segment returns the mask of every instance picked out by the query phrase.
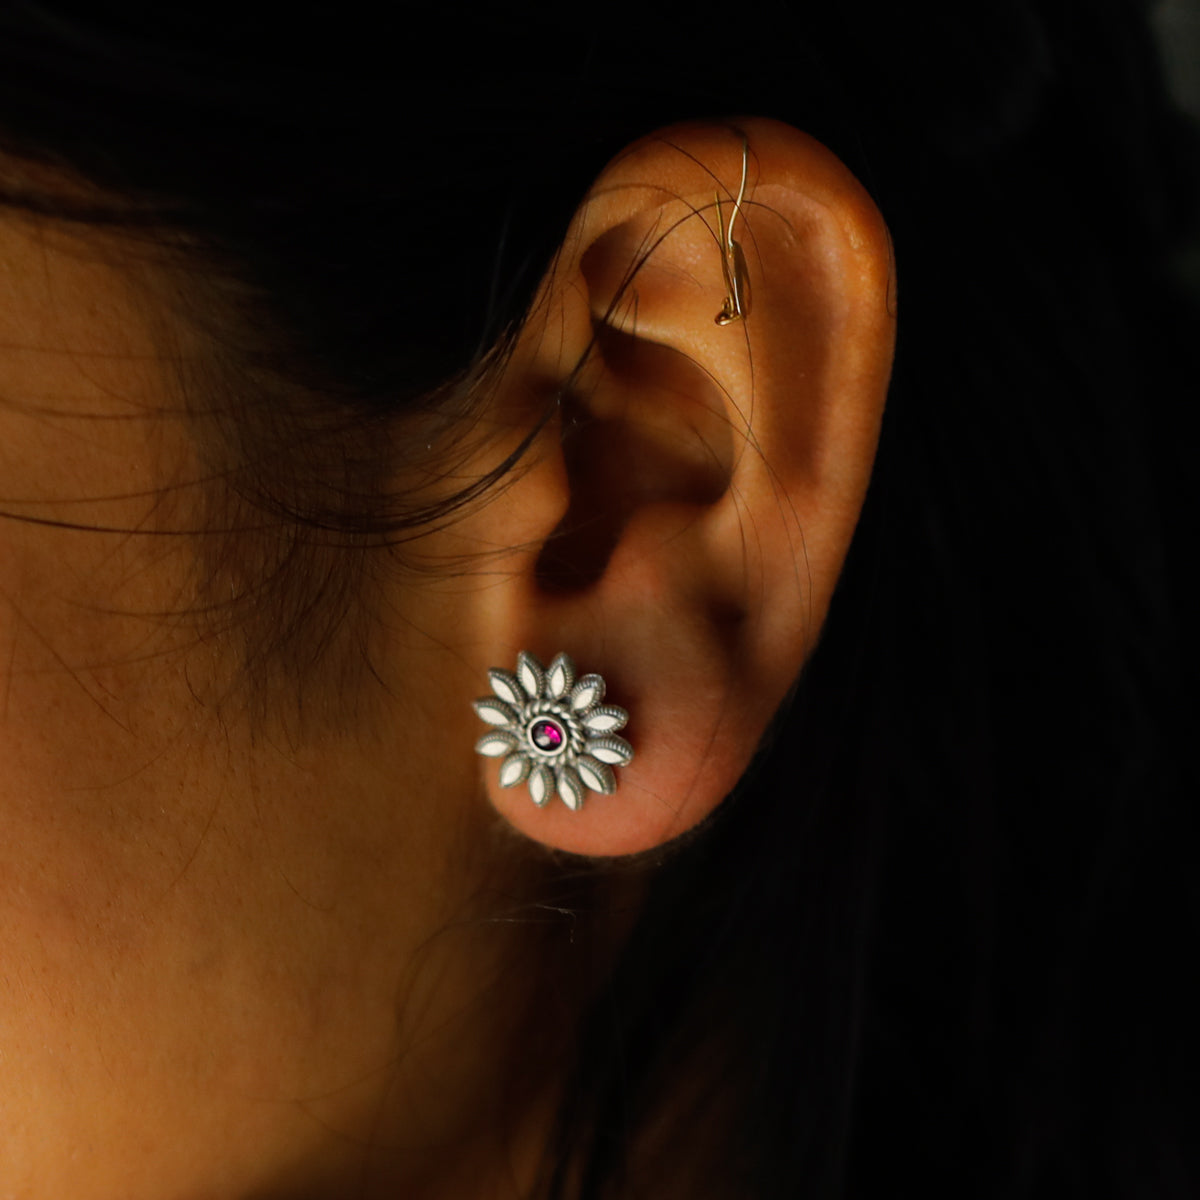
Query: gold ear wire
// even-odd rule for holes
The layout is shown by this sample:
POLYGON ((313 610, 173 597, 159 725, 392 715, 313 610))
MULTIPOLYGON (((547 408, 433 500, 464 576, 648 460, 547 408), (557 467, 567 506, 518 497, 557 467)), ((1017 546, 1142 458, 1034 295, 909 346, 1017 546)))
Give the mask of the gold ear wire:
POLYGON ((747 270, 742 247, 733 235, 734 225, 740 213, 745 193, 748 169, 748 142, 743 136, 742 174, 739 189, 727 228, 724 223, 719 193, 715 193, 716 208, 722 255, 722 268, 726 290, 726 297, 723 307, 714 319, 717 325, 724 326, 745 318, 749 311, 749 294, 747 270))

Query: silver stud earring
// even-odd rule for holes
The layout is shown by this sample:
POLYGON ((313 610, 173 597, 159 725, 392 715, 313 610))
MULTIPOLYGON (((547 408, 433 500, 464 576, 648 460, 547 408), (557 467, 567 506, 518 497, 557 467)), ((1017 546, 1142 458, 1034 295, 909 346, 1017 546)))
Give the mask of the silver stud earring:
POLYGON ((627 723, 628 713, 621 707, 604 704, 605 680, 595 673, 577 678, 573 661, 564 652, 557 655, 546 669, 531 653, 519 653, 515 674, 495 667, 488 673, 494 695, 473 701, 476 715, 493 727, 476 743, 475 750, 484 757, 501 758, 499 781, 503 788, 527 782, 530 797, 541 808, 557 793, 570 810, 579 811, 587 790, 610 796, 617 788, 613 767, 628 765, 634 753, 628 741, 616 735, 627 723))

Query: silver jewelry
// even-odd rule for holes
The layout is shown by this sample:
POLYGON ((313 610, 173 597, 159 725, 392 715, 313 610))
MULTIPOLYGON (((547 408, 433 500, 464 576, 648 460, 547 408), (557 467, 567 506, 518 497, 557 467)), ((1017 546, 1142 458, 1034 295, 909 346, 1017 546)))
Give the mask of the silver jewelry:
POLYGON ((748 273, 742 245, 734 238, 734 225, 742 210, 746 188, 748 164, 748 142, 743 134, 742 170, 739 189, 727 227, 724 223, 719 192, 715 197, 715 202, 722 256, 722 269, 726 290, 726 298, 722 308, 715 318, 715 324, 725 326, 744 319, 749 311, 748 273))
POLYGON ((616 734, 625 726, 629 714, 621 707, 603 704, 606 683, 599 674, 587 674, 577 679, 574 663, 566 653, 557 654, 547 669, 531 654, 523 651, 518 655, 516 674, 494 667, 488 673, 494 695, 473 701, 476 715, 493 727, 476 743, 475 750, 484 757, 501 758, 499 781, 502 787, 512 787, 524 781, 535 804, 545 806, 557 792, 569 809, 577 812, 582 806, 586 789, 609 796, 617 789, 614 766, 626 766, 634 756, 630 743, 616 734))

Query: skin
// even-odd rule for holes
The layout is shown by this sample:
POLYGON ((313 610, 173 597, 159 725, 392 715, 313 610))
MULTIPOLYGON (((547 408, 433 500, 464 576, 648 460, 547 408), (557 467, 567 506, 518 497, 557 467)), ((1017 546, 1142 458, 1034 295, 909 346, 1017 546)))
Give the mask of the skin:
MULTIPOLYGON (((354 702, 355 721, 297 726, 212 700, 236 668, 235 650, 188 618, 200 555, 185 529, 198 511, 200 453, 135 267, 90 237, 5 216, 0 229, 0 895, 0 1194, 25 1200, 374 1195, 499 1198, 529 1194, 555 1106, 579 1012, 608 967, 635 910, 642 872, 627 866, 568 890, 546 848, 605 856, 653 849, 705 819, 740 773, 819 630, 867 483, 891 357, 890 256, 881 219, 840 163, 796 132, 768 122, 748 124, 776 221, 755 222, 762 256, 750 267, 761 317, 746 337, 715 338, 711 319, 724 295, 720 259, 702 222, 664 244, 642 283, 642 323, 598 356, 587 394, 597 450, 585 476, 549 428, 514 482, 421 546, 432 562, 492 551, 478 571, 395 577, 375 615, 375 681, 354 702), (491 665, 511 666, 521 646, 548 656, 566 646, 584 668, 603 672, 635 716, 637 756, 613 801, 594 799, 580 815, 496 788, 495 768, 469 752, 481 728, 470 707, 491 665), (538 557, 576 496, 626 498, 593 585, 569 592, 544 586, 538 557), (738 453, 748 407, 738 399, 754 389, 759 457, 738 453), (811 582, 796 589, 796 522, 802 523, 811 582)), ((489 434, 464 470, 483 470, 522 435, 531 379, 568 375, 645 225, 709 203, 713 173, 737 186, 741 139, 697 126, 642 144, 612 167, 581 214, 487 413, 489 434)))
MULTIPOLYGON (((184 525, 196 462, 187 421, 163 412, 167 369, 123 273, 55 230, 5 221, 3 228, 1 467, 8 518, 0 523, 0 636, 4 665, 0 719, 0 858, 0 1128, 0 1192, 19 1197, 334 1195, 348 1178, 417 1181, 411 1195, 455 1194, 458 1171, 474 1165, 502 1196, 526 1170, 491 1143, 514 1124, 498 1108, 512 1064, 495 1047, 526 1043, 525 1014, 512 1000, 508 974, 566 936, 524 931, 541 872, 513 839, 497 840, 469 752, 475 723, 391 699, 386 712, 408 735, 386 738, 380 725, 316 733, 300 744, 197 700, 197 681, 221 673, 229 651, 205 642, 185 614, 197 555, 188 537, 153 535, 184 525), (151 532, 106 534, 38 521, 151 532), (410 803, 423 794, 440 796, 438 807, 410 803)), ((441 668, 438 587, 392 619, 424 635, 394 649, 408 678, 441 668)), ((547 1054, 563 1031, 547 1029, 547 1054)))

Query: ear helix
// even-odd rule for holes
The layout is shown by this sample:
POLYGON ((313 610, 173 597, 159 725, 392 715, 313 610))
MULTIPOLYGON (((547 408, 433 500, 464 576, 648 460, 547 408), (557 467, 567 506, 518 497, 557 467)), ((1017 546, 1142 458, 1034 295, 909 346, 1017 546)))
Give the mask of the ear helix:
POLYGON ((570 656, 560 652, 546 669, 531 653, 520 652, 515 673, 495 667, 487 672, 494 695, 474 700, 474 711, 493 728, 476 742, 476 752, 488 758, 502 758, 498 782, 505 788, 526 782, 532 802, 543 808, 557 793, 571 811, 580 811, 587 791, 611 796, 618 786, 614 767, 628 766, 634 754, 630 743, 618 734, 629 719, 625 708, 603 703, 607 686, 599 674, 578 675, 570 656))

